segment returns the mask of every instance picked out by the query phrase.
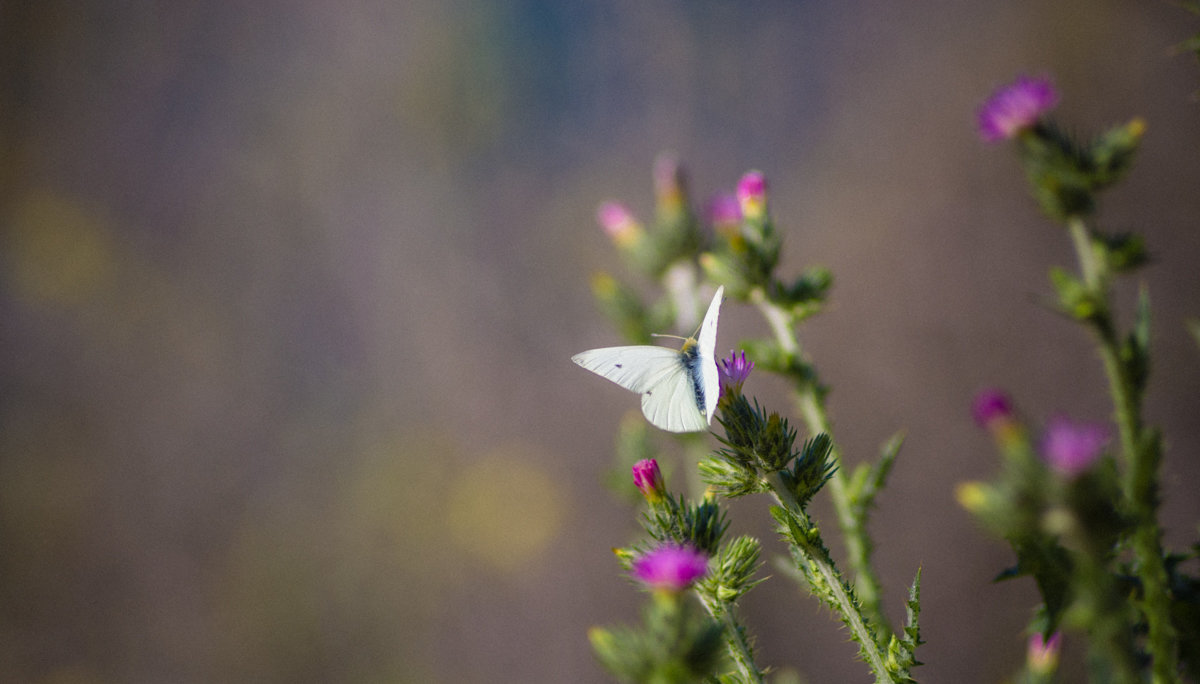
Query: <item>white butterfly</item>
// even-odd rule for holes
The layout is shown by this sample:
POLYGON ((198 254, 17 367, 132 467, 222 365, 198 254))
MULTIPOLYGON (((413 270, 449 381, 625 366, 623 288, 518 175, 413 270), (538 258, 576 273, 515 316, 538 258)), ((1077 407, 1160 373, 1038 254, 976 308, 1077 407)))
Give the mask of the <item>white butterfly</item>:
POLYGON ((696 337, 687 338, 679 351, 659 346, 623 346, 589 350, 573 356, 572 360, 584 368, 600 375, 631 391, 641 394, 643 415, 654 425, 670 432, 693 432, 706 430, 714 414, 719 394, 719 380, 714 351, 716 339, 718 316, 723 294, 723 286, 716 291, 696 337))

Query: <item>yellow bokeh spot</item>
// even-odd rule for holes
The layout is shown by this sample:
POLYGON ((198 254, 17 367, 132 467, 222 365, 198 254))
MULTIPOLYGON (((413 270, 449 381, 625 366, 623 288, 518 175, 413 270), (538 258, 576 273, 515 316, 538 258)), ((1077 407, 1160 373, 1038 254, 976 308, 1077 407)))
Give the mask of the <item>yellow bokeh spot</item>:
POLYGON ((982 510, 986 505, 988 496, 984 485, 979 482, 965 482, 958 485, 955 490, 955 496, 959 504, 969 512, 976 513, 982 510))
POLYGON ((9 273, 15 292, 30 304, 68 306, 83 303, 97 294, 97 290, 110 286, 114 270, 112 247, 106 230, 97 217, 69 198, 46 192, 37 192, 18 199, 2 237, 9 264, 9 273))
POLYGON ((1139 138, 1143 136, 1146 130, 1147 125, 1144 119, 1140 117, 1136 117, 1129 122, 1126 126, 1128 132, 1132 137, 1139 138))
POLYGON ((593 275, 591 279, 591 287, 596 296, 605 299, 611 299, 619 292, 619 286, 616 280, 610 274, 603 272, 598 272, 593 275))
POLYGON ((452 480, 448 498, 450 532, 454 541, 467 552, 499 570, 515 571, 536 560, 559 530, 564 514, 562 486, 522 450, 511 448, 486 456, 482 460, 466 465, 452 480))

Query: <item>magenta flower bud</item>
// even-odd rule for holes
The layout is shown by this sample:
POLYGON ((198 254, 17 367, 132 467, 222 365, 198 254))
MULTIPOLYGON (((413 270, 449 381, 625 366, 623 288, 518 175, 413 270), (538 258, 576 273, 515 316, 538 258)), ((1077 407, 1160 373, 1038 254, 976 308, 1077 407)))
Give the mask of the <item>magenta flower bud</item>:
POLYGON ((656 503, 663 500, 666 494, 665 481, 657 463, 656 459, 647 459, 639 461, 632 466, 633 482, 649 503, 656 503))
POLYGON ((1046 640, 1039 631, 1029 638, 1027 649, 1027 668, 1032 672, 1044 676, 1052 674, 1057 667, 1062 638, 1061 632, 1055 632, 1046 640))
POLYGON ((1050 421, 1045 430, 1042 443, 1042 458, 1053 469, 1067 476, 1073 477, 1089 469, 1102 453, 1103 448, 1109 440, 1109 431, 1104 425, 1096 424, 1074 423, 1064 418, 1055 418, 1050 421))
POLYGON ((616 243, 620 246, 629 246, 638 240, 642 233, 642 227, 627 207, 617 202, 609 201, 601 204, 597 211, 597 221, 606 234, 616 243))
POLYGON ((1012 420, 1014 416, 1013 408, 1009 396, 1000 389, 987 389, 980 392, 975 398, 972 405, 972 415, 979 426, 988 429, 992 429, 1002 423, 1006 423, 1012 420))
POLYGON ((985 142, 992 142, 1014 138, 1021 132, 1033 126, 1043 114, 1057 104, 1058 94, 1048 78, 1029 78, 1021 75, 1014 83, 999 88, 983 103, 977 112, 978 133, 985 142))
POLYGON ((751 171, 744 174, 738 184, 736 194, 742 215, 748 218, 761 218, 765 213, 766 207, 767 183, 764 175, 758 171, 751 171))
POLYGON ((727 390, 740 393, 742 386, 754 367, 754 363, 746 359, 744 349, 740 354, 731 350, 729 357, 721 359, 718 364, 721 393, 725 394, 727 390))
POLYGON ((687 546, 666 545, 648 552, 635 560, 632 565, 632 574, 638 581, 655 590, 675 593, 684 590, 707 573, 708 557, 703 553, 687 546))
POLYGON ((712 198, 706 208, 706 216, 709 222, 718 233, 729 233, 736 232, 740 226, 742 218, 741 208, 737 197, 731 194, 722 194, 712 198))

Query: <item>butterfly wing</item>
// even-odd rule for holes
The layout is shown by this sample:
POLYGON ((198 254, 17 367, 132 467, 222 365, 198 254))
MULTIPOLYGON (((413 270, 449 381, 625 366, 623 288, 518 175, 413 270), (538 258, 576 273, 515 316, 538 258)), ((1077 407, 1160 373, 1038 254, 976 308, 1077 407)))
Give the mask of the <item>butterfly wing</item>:
POLYGON ((649 387, 642 395, 642 409, 645 416, 651 423, 662 429, 673 432, 694 432, 707 430, 710 420, 701 410, 697 403, 697 397, 692 378, 681 354, 675 352, 675 363, 673 368, 659 376, 656 383, 649 387))
POLYGON ((720 391, 719 378, 715 355, 715 347, 719 312, 723 297, 723 285, 716 292, 701 325, 697 341, 701 388, 705 405, 704 409, 706 418, 709 422, 714 414, 720 391))
POLYGON ((572 357, 573 361, 582 367, 604 377, 629 390, 643 395, 642 402, 643 413, 651 423, 662 429, 674 432, 702 431, 707 428, 707 421, 697 405, 692 381, 680 352, 660 346, 627 346, 596 349, 583 352, 572 357))
POLYGON ((679 353, 668 348, 656 346, 623 346, 589 350, 575 355, 571 359, 582 367, 604 377, 629 390, 641 394, 658 382, 662 376, 672 371, 679 363, 679 353))

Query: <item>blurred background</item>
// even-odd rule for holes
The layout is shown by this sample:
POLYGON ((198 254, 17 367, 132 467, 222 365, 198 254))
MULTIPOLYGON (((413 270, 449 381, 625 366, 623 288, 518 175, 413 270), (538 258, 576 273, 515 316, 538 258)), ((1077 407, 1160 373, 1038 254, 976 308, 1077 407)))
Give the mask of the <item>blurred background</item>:
MULTIPOLYGON (((187 2, 42 1, 0 3, 0 680, 7 682, 607 682, 585 640, 589 625, 635 622, 642 598, 621 575, 610 551, 636 534, 635 509, 603 488, 616 424, 638 400, 573 366, 571 353, 621 342, 592 304, 587 275, 621 265, 593 218, 599 201, 618 197, 649 218, 654 155, 672 149, 688 166, 697 202, 731 188, 750 167, 768 174, 773 215, 786 235, 784 274, 822 263, 836 273, 832 309, 804 325, 800 337, 828 383, 837 435, 851 464, 870 458, 894 430, 909 436, 873 524, 889 611, 899 619, 907 583, 923 567, 923 682, 999 682, 1019 665, 1034 592, 1029 581, 989 584, 1012 557, 953 502, 954 484, 995 471, 991 442, 970 422, 969 401, 983 386, 1005 386, 1035 422, 1060 412, 1091 421, 1109 416, 1101 368, 1083 332, 1044 308, 1049 265, 1073 263, 1067 237, 1035 210, 1011 149, 978 142, 973 110, 992 89, 1020 73, 1052 75, 1063 95, 1056 118, 1084 134, 1142 115, 1149 129, 1132 177, 1102 198, 1102 227, 1144 233, 1156 260, 1142 275, 1154 301, 1156 372, 1146 412, 1168 434, 1163 513, 1172 547, 1194 543, 1200 514, 1200 351, 1182 323, 1199 312, 1200 64, 1171 47, 1200 30, 1200 20, 1167 1, 882 2, 485 2, 480 0, 187 2)), ((759 638, 759 662, 801 671, 810 683, 870 680, 835 619, 784 577, 776 575, 745 599, 744 618, 759 638)), ((718 350, 766 331, 753 312, 730 301, 723 312, 718 350)), ((733 531, 757 534, 778 555, 763 499, 735 504, 733 531)), ((760 375, 749 389, 783 410, 782 388, 760 375)), ((813 514, 832 522, 824 497, 813 514)))

